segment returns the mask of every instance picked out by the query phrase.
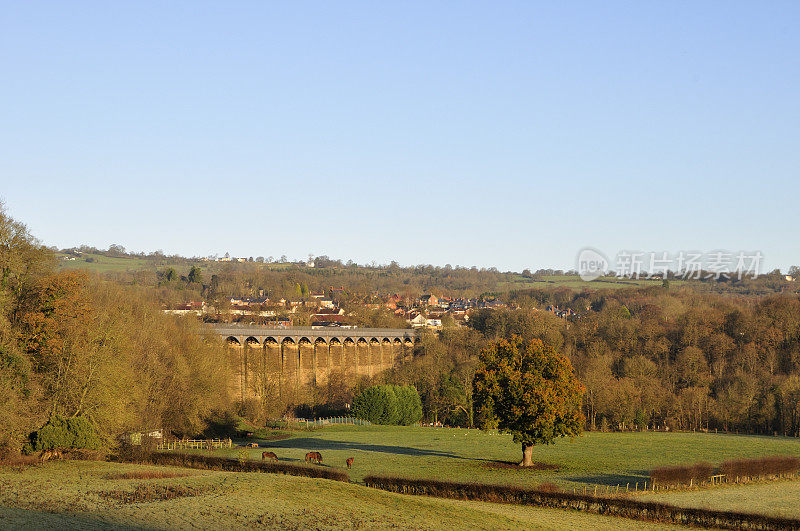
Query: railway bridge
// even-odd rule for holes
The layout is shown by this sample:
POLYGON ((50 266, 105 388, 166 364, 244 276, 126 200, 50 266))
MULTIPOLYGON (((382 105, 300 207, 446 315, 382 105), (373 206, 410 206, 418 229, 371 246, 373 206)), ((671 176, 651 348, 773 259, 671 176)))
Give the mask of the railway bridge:
POLYGON ((287 341, 291 343, 298 343, 303 342, 314 343, 321 342, 325 343, 348 342, 413 343, 415 336, 415 331, 411 329, 363 328, 328 327, 267 327, 263 326, 226 324, 212 326, 217 334, 225 337, 228 342, 240 345, 248 344, 281 343, 287 341))
POLYGON ((359 377, 371 377, 402 363, 411 356, 416 335, 413 329, 322 327, 270 327, 250 325, 222 324, 212 326, 214 333, 223 338, 230 349, 234 372, 238 377, 233 389, 242 399, 251 398, 285 397, 300 400, 313 394, 314 388, 329 385, 352 385, 359 377))

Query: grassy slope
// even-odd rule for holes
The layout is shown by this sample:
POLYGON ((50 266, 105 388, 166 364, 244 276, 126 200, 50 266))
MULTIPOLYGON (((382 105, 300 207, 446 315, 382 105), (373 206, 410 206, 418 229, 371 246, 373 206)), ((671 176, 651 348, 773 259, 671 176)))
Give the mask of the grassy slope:
MULTIPOLYGON (((535 280, 518 275, 515 280, 501 283, 498 289, 503 291, 533 288, 547 288, 566 287, 577 290, 588 289, 615 289, 636 287, 661 286, 662 280, 650 280, 644 279, 632 280, 613 277, 603 277, 591 282, 587 282, 574 275, 557 275, 543 276, 535 280)), ((670 286, 676 286, 686 283, 682 280, 670 280, 670 286)))
MULTIPOLYGON (((689 433, 587 433, 575 440, 563 439, 553 445, 533 448, 536 461, 560 466, 558 470, 525 470, 501 468, 492 461, 519 461, 522 452, 509 435, 465 429, 414 427, 360 427, 340 426, 297 434, 290 439, 262 443, 284 460, 302 460, 308 450, 319 450, 326 465, 344 467, 346 458, 355 457, 356 465, 350 474, 353 481, 360 481, 366 474, 385 474, 467 481, 535 486, 549 480, 567 489, 597 484, 609 485, 643 482, 655 466, 706 461, 716 464, 730 458, 783 454, 800 455, 800 440, 791 438, 689 433)), ((259 458, 262 449, 247 450, 252 458, 259 458)))
POLYGON ((674 491, 649 494, 641 498, 669 503, 685 507, 709 508, 723 510, 754 512, 768 515, 800 518, 800 480, 791 481, 786 480, 743 485, 725 486, 695 490, 674 491))
MULTIPOLYGON (((22 470, 0 467, 0 528, 68 527, 90 529, 105 527, 185 528, 190 527, 227 529, 261 527, 329 529, 347 527, 404 527, 426 529, 515 529, 522 528, 568 529, 579 528, 608 529, 619 528, 621 520, 592 514, 528 507, 405 496, 375 490, 352 484, 270 474, 238 473, 186 470, 187 476, 168 479, 124 480, 107 478, 107 474, 137 470, 163 470, 163 467, 91 462, 52 462, 22 470), (131 491, 141 483, 167 485, 185 485, 208 489, 200 496, 131 504, 109 501, 101 497, 99 493, 123 489, 131 491)), ((654 529, 662 526, 625 520, 625 527, 633 529, 654 529)))

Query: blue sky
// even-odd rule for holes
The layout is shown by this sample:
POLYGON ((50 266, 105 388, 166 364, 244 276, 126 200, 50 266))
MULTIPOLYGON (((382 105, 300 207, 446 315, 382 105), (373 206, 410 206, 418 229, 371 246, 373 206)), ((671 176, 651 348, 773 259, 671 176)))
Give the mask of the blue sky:
POLYGON ((683 250, 760 250, 769 268, 799 264, 797 189, 800 175, 800 2, 630 2, 363 2, 5 2, 0 15, 0 194, 12 216, 25 222, 44 243, 57 246, 122 244, 129 249, 198 255, 218 254, 305 257, 310 253, 358 261, 475 265, 508 269, 573 266, 578 249, 591 245, 611 255, 622 249, 677 252, 683 250))

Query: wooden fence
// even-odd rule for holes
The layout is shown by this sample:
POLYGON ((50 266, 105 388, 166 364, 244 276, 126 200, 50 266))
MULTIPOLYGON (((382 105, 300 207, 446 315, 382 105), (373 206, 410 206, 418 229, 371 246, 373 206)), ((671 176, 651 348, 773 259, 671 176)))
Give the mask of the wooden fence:
POLYGON ((286 419, 287 427, 301 427, 310 428, 334 425, 371 425, 371 422, 353 417, 343 416, 341 417, 332 417, 317 419, 301 419, 303 418, 286 419))
POLYGON ((207 449, 226 448, 232 448, 232 440, 228 438, 226 439, 214 439, 192 440, 186 439, 160 442, 157 446, 157 450, 207 449))

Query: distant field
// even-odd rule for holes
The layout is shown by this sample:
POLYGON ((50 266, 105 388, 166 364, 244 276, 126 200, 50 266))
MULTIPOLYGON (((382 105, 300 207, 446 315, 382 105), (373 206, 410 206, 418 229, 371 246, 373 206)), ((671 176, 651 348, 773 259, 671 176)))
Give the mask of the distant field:
POLYGON ((145 270, 150 269, 155 269, 154 262, 138 258, 114 258, 96 254, 86 253, 72 260, 65 260, 66 255, 57 252, 57 257, 59 260, 59 267, 63 269, 84 269, 99 272, 145 270))
MULTIPOLYGON (((180 274, 186 274, 192 265, 196 265, 205 271, 213 273, 225 267, 229 263, 201 260, 190 260, 186 262, 175 262, 168 259, 151 259, 132 256, 128 257, 109 257, 101 254, 91 253, 84 253, 73 260, 64 259, 71 256, 64 253, 56 253, 60 269, 84 269, 100 273, 150 270, 152 271, 161 270, 168 267, 172 267, 180 274)), ((277 270, 289 269, 294 264, 286 263, 262 263, 257 266, 277 270)))
MULTIPOLYGON (((355 457, 356 465, 350 473, 352 479, 359 482, 367 474, 386 474, 410 477, 511 484, 534 487, 546 481, 555 483, 568 490, 594 485, 641 484, 648 478, 650 469, 658 466, 703 461, 717 464, 726 459, 781 454, 800 455, 800 439, 793 438, 691 433, 609 433, 591 432, 573 440, 563 439, 552 445, 534 447, 534 460, 552 467, 539 470, 508 469, 503 463, 520 461, 522 451, 511 439, 510 435, 474 430, 447 428, 370 426, 366 427, 337 426, 298 434, 288 439, 261 443, 286 461, 302 461, 308 450, 321 451, 325 465, 344 467, 346 458, 355 457)), ((260 458, 261 449, 248 450, 250 458, 260 458)))
MULTIPOLYGON (((565 287, 577 290, 586 289, 615 289, 635 287, 662 286, 662 280, 658 279, 651 280, 643 279, 622 279, 615 277, 602 277, 590 282, 585 281, 576 275, 557 275, 543 276, 535 280, 519 275, 514 280, 500 283, 499 291, 508 291, 522 289, 552 287, 565 287)), ((670 280, 670 286, 677 286, 687 283, 682 280, 670 280)))
MULTIPOLYGON (((104 255, 92 253, 85 253, 73 260, 65 260, 66 254, 57 252, 60 269, 84 269, 100 273, 150 270, 154 271, 172 267, 182 274, 186 274, 193 263, 209 273, 214 273, 225 267, 226 263, 199 260, 188 263, 182 262, 178 263, 167 260, 158 260, 135 257, 108 257, 104 255)), ((591 282, 587 282, 574 275, 551 275, 535 280, 515 274, 512 280, 500 282, 495 291, 502 292, 522 289, 552 287, 565 287, 577 290, 586 289, 617 289, 629 287, 660 286, 662 280, 630 280, 613 277, 603 277, 591 282)), ((284 270, 295 266, 290 263, 262 263, 257 266, 274 270, 284 270)), ((686 281, 670 280, 672 286, 682 285, 686 281)))
POLYGON ((97 462, 50 462, 25 469, 0 468, 0 528, 73 528, 82 529, 133 528, 170 529, 194 527, 204 529, 243 529, 257 527, 301 529, 374 528, 449 529, 619 529, 623 522, 626 529, 660 529, 660 525, 571 511, 398 495, 353 484, 272 474, 201 471, 173 468, 97 462), (132 494, 137 487, 157 494, 165 489, 189 491, 196 495, 171 499, 154 499, 132 503, 124 498, 123 493, 132 494), (165 470, 187 475, 183 477, 163 479, 109 479, 113 474, 165 470))

